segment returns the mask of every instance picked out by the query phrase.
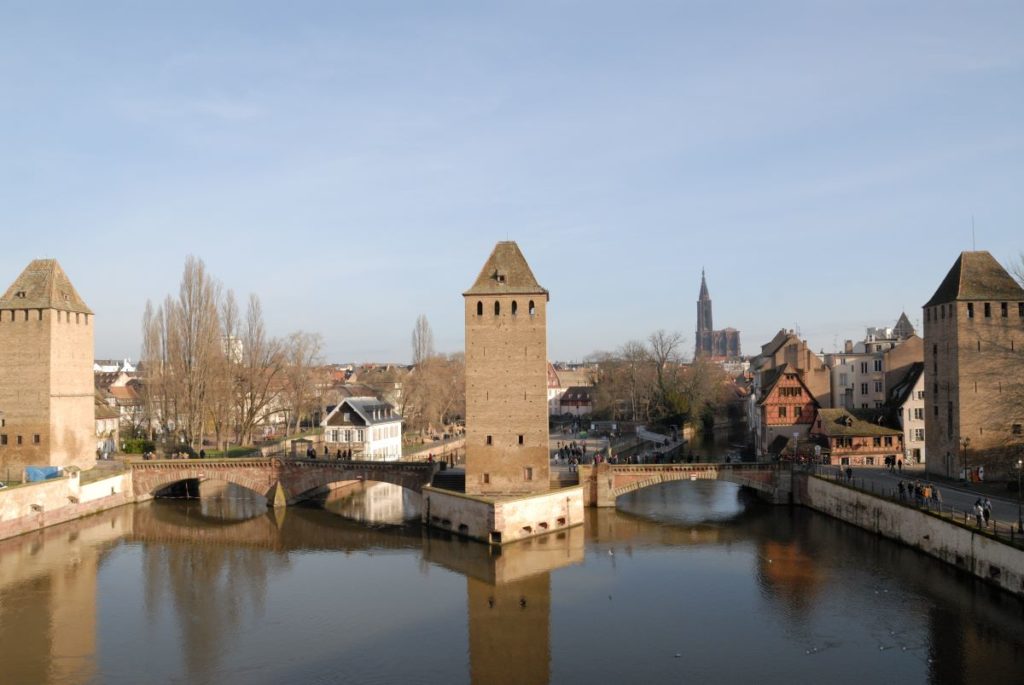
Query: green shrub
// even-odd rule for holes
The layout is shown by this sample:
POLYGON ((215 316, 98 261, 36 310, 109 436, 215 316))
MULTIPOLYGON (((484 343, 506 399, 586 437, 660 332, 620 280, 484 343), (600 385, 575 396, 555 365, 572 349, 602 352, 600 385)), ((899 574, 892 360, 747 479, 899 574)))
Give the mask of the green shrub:
POLYGON ((155 445, 152 441, 140 438, 135 438, 133 439, 128 439, 123 441, 122 446, 122 452, 130 454, 140 454, 146 452, 151 452, 155 450, 155 445))

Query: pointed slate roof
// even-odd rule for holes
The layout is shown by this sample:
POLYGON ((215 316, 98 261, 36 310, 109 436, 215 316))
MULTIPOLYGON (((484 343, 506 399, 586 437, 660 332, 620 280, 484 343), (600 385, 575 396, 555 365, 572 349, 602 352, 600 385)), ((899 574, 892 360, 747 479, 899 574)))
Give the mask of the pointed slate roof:
POLYGON ((960 300, 1024 300, 1024 289, 1015 281, 988 251, 969 252, 965 251, 959 257, 925 307, 960 300))
POLYGON ((503 241, 497 243, 473 285, 464 295, 535 294, 549 296, 548 291, 539 285, 517 244, 513 241, 503 241))
POLYGON ((699 294, 699 300, 702 301, 709 300, 710 298, 709 291, 706 282, 705 272, 702 268, 702 276, 700 289, 699 294))
POLYGON ((38 259, 31 262, 11 285, 0 299, 0 309, 52 309, 89 314, 93 313, 84 302, 73 286, 56 259, 38 259))
POLYGON ((902 340, 910 337, 916 334, 916 332, 905 312, 902 312, 893 330, 897 338, 902 340))

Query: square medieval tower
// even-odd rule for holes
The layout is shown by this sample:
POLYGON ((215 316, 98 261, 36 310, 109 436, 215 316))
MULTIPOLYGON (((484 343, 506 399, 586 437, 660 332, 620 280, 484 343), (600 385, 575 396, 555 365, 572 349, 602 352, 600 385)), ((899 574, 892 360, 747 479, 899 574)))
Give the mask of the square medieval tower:
POLYGON ((20 478, 24 466, 77 466, 85 469, 94 466, 96 445, 93 364, 93 314, 81 298, 56 260, 33 260, 0 298, 0 409, 3 419, 0 429, 0 471, 5 479, 9 470, 12 478, 20 478))
POLYGON ((546 306, 549 299, 548 291, 539 285, 516 242, 506 241, 497 244, 471 288, 465 292, 466 431, 466 492, 470 494, 521 494, 547 491, 549 487, 549 446, 547 394, 546 306))
POLYGON ((1016 472, 1015 465, 1024 450, 1024 290, 988 251, 972 251, 961 254, 933 296, 924 306, 925 416, 926 466, 928 473, 957 478, 963 469, 984 465, 988 478, 1014 478, 1016 472))

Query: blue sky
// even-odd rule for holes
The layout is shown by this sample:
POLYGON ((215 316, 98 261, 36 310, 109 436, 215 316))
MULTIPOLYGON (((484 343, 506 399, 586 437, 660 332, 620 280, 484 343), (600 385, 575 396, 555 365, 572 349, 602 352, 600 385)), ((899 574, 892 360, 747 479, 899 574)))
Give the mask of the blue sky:
POLYGON ((241 298, 258 293, 272 332, 319 331, 330 360, 407 360, 416 315, 427 315, 441 351, 462 349, 462 295, 497 240, 517 240, 541 283, 551 291, 549 357, 575 360, 662 328, 684 332, 691 353, 701 267, 707 268, 716 325, 737 327, 750 354, 782 327, 798 327, 816 350, 862 336, 865 326, 893 324, 904 307, 913 321, 961 250, 970 248, 973 215, 978 247, 1009 263, 1024 247, 1024 3, 626 2, 295 2, 283 3, 5 2, 0 8, 0 277, 8 284, 33 257, 57 257, 97 316, 96 356, 138 356, 143 305, 177 289, 185 256, 194 253, 241 298))

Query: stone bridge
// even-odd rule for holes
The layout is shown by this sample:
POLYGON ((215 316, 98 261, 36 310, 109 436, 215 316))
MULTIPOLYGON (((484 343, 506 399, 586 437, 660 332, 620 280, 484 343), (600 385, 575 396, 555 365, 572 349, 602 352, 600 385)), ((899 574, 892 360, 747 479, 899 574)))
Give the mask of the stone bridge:
POLYGON ((440 465, 420 462, 347 461, 273 458, 268 459, 176 460, 130 462, 133 492, 137 501, 149 499, 165 487, 184 480, 213 480, 229 482, 251 490, 267 498, 269 507, 290 505, 307 498, 331 483, 346 481, 371 481, 391 483, 419 492, 431 482, 440 465))
POLYGON ((613 465, 605 463, 596 466, 588 465, 579 467, 579 482, 583 486, 585 506, 612 507, 619 496, 633 491, 671 481, 723 480, 756 490, 767 500, 777 503, 785 503, 790 501, 792 476, 788 467, 773 463, 724 463, 613 465))

